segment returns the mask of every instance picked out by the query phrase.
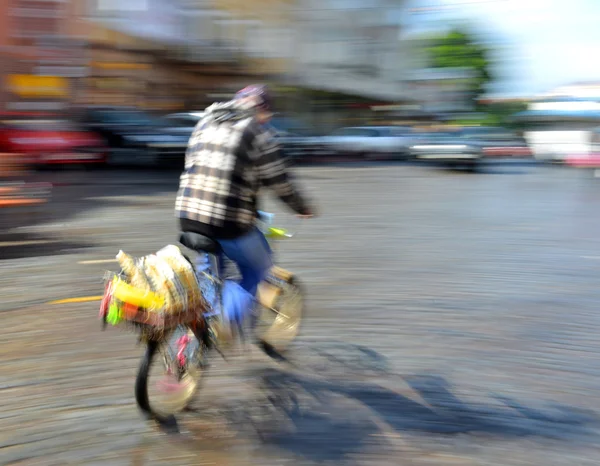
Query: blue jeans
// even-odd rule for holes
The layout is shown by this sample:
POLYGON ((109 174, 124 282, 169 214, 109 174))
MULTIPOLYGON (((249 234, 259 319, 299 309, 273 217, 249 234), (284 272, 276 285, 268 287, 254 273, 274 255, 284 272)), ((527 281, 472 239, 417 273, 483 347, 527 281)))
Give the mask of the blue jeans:
MULTIPOLYGON (((219 275, 222 276, 224 266, 223 255, 234 262, 238 267, 242 276, 242 281, 238 284, 226 280, 222 291, 222 300, 223 310, 229 321, 241 322, 252 312, 253 304, 260 282, 264 280, 272 265, 271 250, 265 236, 256 228, 242 237, 230 240, 217 240, 223 251, 218 258, 219 270, 219 275)), ((198 271, 207 271, 210 267, 210 262, 207 254, 201 254, 197 260, 196 267, 198 271)), ((216 297, 210 292, 210 296, 205 297, 214 305, 216 297)))
MULTIPOLYGON (((224 255, 235 263, 238 267, 242 276, 240 286, 255 298, 259 283, 263 281, 272 266, 271 250, 267 241, 263 234, 256 228, 249 233, 239 238, 228 240, 218 240, 224 255)), ((222 269, 223 266, 223 258, 221 256, 218 261, 222 269)))

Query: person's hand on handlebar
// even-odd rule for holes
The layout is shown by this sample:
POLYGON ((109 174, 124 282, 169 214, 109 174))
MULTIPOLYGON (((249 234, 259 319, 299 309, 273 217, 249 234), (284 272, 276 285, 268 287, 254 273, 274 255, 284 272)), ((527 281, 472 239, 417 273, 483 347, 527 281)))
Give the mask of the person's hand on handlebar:
POLYGON ((310 219, 315 217, 316 215, 315 210, 312 208, 307 208, 303 214, 297 214, 297 217, 301 219, 310 219))

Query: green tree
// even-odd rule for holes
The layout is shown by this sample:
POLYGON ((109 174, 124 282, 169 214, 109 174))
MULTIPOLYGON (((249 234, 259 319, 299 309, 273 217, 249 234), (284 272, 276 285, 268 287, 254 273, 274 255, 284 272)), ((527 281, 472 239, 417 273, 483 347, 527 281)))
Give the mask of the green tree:
POLYGON ((476 100, 485 93, 485 86, 492 78, 490 70, 489 52, 487 48, 478 42, 471 34, 459 29, 453 29, 448 33, 430 38, 426 50, 433 68, 466 68, 471 70, 474 74, 473 78, 469 79, 467 83, 467 91, 472 99, 476 100))

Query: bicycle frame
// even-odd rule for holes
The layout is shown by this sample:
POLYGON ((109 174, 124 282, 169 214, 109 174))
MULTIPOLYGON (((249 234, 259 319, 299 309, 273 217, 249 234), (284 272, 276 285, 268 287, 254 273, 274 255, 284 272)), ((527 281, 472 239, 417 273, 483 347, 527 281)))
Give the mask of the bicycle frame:
MULTIPOLYGON (((208 323, 205 319, 215 315, 223 317, 222 304, 222 287, 224 282, 220 272, 219 258, 212 254, 199 254, 195 264, 192 263, 197 273, 203 273, 210 283, 215 284, 212 288, 213 296, 213 313, 206 314, 199 318, 182 321, 165 322, 163 328, 174 328, 178 325, 183 324, 188 325, 198 337, 202 336, 203 341, 207 338, 208 323)), ((260 305, 277 313, 276 302, 282 293, 283 287, 287 284, 292 284, 294 280, 294 273, 277 266, 273 266, 265 280, 260 283, 257 294, 257 300, 260 305)), ((262 225, 262 230, 270 245, 277 241, 294 237, 285 230, 271 226, 274 215, 259 211, 259 220, 262 225)), ((129 315, 130 323, 137 323, 141 331, 141 340, 161 340, 160 332, 155 333, 153 323, 148 319, 149 315, 129 315)), ((103 329, 107 324, 107 318, 109 299, 111 292, 112 282, 107 282, 104 299, 100 308, 100 313, 103 323, 103 329)), ((184 349, 188 342, 182 339, 179 346, 184 349)), ((180 351, 178 357, 183 355, 180 351)))
MULTIPOLYGON (((234 343, 245 343, 245 333, 241 326, 233 325, 218 317, 225 317, 222 307, 224 294, 223 289, 228 283, 220 273, 219 257, 211 254, 200 253, 195 263, 186 258, 192 266, 199 265, 195 273, 204 275, 198 282, 205 300, 212 304, 212 309, 206 307, 206 303, 201 303, 196 310, 191 309, 180 317, 176 314, 146 312, 142 307, 127 314, 122 320, 133 325, 140 333, 140 341, 146 345, 146 350, 140 364, 135 384, 135 395, 137 404, 145 416, 162 424, 168 422, 172 416, 153 409, 148 392, 148 381, 152 362, 158 354, 163 357, 165 379, 159 381, 159 390, 169 393, 184 390, 186 405, 197 389, 204 370, 208 367, 207 350, 214 350, 226 359, 223 349, 234 343)), ((271 357, 279 357, 290 342, 296 338, 303 311, 302 289, 295 279, 294 273, 273 265, 265 281, 260 282, 257 299, 260 305, 256 323, 264 323, 264 328, 254 327, 261 332, 255 335, 261 348, 271 357), (300 301, 293 300, 296 295, 300 295, 300 301), (290 306, 295 306, 292 312, 290 306)), ((270 242, 293 237, 287 231, 271 226, 272 216, 268 216, 263 232, 270 242)), ((101 308, 101 313, 105 326, 113 285, 119 281, 108 280, 101 308)), ((238 304, 245 306, 245 301, 238 304)))

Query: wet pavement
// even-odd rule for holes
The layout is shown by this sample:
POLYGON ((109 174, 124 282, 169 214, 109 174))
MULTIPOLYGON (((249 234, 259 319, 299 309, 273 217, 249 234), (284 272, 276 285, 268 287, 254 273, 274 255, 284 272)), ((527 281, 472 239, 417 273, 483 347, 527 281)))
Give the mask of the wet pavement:
MULTIPOLYGON (((359 465, 597 465, 600 452, 600 339, 600 286, 600 183, 584 171, 512 164, 494 166, 478 175, 418 166, 390 165, 301 168, 299 180, 319 206, 321 217, 301 224, 285 213, 279 218, 284 225, 299 232, 293 240, 281 245, 280 262, 300 275, 309 293, 309 313, 289 364, 275 363, 256 351, 225 362, 215 358, 209 376, 189 411, 179 417, 179 434, 162 432, 141 418, 133 398, 134 379, 141 352, 133 334, 114 329, 100 332, 96 303, 49 305, 55 299, 101 294, 102 273, 114 264, 95 262, 113 258, 120 248, 135 255, 152 252, 176 239, 176 226, 172 211, 177 174, 135 171, 43 174, 56 184, 45 223, 0 236, 0 316, 0 464, 63 465, 67 464, 152 465, 340 464, 359 465)), ((284 209, 270 198, 264 207, 281 213, 284 209)))

